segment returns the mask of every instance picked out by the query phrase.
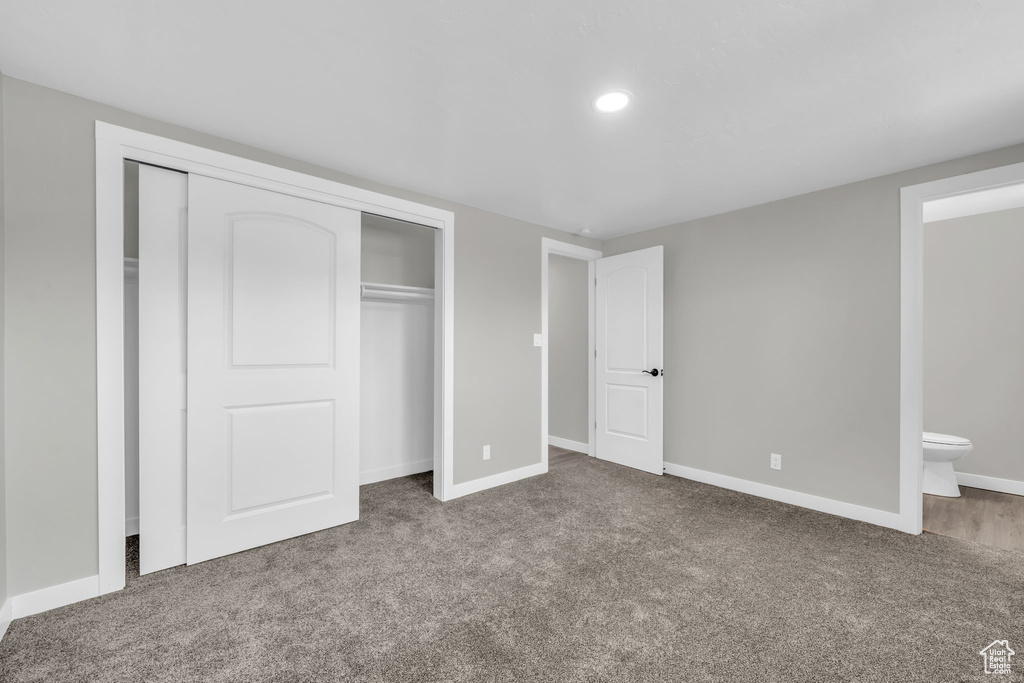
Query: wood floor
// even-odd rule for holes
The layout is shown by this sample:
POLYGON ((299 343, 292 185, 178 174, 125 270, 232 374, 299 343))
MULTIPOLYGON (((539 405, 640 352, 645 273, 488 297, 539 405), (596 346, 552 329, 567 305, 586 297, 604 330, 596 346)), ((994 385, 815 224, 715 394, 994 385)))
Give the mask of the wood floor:
POLYGON ((574 467, 590 461, 592 459, 588 455, 560 447, 549 445, 548 456, 549 458, 548 463, 549 471, 574 467))
POLYGON ((961 486, 961 498, 924 495, 923 526, 926 531, 976 542, 995 547, 1024 551, 1024 496, 1020 496, 961 486))

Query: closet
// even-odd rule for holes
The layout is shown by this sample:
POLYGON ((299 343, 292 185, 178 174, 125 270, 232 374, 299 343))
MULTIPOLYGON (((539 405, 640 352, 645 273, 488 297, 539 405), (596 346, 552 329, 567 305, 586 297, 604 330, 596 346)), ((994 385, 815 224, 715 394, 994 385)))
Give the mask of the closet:
POLYGON ((244 185, 130 163, 125 174, 125 248, 125 264, 126 530, 140 530, 141 574, 187 562, 193 563, 358 519, 358 485, 432 470, 434 451, 434 269, 436 230, 244 185))
POLYGON ((365 484, 432 470, 434 447, 433 433, 434 405, 434 255, 436 231, 430 228, 364 213, 362 220, 361 269, 361 421, 360 482, 365 484))

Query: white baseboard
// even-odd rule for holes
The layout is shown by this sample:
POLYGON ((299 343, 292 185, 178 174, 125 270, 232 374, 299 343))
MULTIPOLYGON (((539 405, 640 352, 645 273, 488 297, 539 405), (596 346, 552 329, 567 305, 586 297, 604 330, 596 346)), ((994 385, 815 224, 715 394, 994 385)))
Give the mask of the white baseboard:
POLYGON ((450 500, 475 493, 547 472, 547 467, 543 462, 532 465, 474 480, 453 485, 448 493, 446 500, 450 500))
POLYGON ((978 475, 960 472, 956 472, 957 481, 959 485, 976 488, 1024 496, 1024 482, 982 475, 978 475))
POLYGON ((99 592, 99 576, 92 576, 23 594, 12 597, 12 616, 16 619, 36 614, 98 596, 99 592))
POLYGON ((13 618, 13 600, 9 598, 0 607, 0 640, 1 642, 13 618))
POLYGON ((360 473, 360 485, 370 484, 395 478, 431 471, 434 467, 433 458, 410 463, 408 463, 365 471, 360 473))
POLYGON ((720 487, 809 509, 903 531, 899 514, 835 500, 733 477, 665 462, 665 473, 720 487))
POLYGON ((564 448, 589 455, 590 453, 590 448, 588 443, 575 441, 554 436, 549 435, 548 440, 549 445, 564 448))
POLYGON ((138 535, 140 532, 139 520, 138 516, 133 518, 127 518, 125 522, 125 533, 126 537, 129 536, 138 535))

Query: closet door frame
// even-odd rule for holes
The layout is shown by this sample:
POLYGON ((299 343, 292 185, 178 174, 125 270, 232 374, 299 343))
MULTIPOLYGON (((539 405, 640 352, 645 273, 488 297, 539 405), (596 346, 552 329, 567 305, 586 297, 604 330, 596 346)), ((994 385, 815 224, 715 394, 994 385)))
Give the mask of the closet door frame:
POLYGON ((98 595, 120 590, 125 587, 125 562, 123 270, 124 203, 123 170, 125 160, 211 177, 438 229, 440 238, 435 240, 434 461, 434 496, 444 502, 469 492, 454 484, 453 449, 454 212, 413 202, 96 120, 96 219, 97 409, 98 595))

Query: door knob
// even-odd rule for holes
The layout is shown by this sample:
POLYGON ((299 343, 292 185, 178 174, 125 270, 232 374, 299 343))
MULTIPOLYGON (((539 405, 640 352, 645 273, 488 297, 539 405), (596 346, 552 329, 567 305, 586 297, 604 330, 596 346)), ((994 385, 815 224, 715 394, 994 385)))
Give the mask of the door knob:
POLYGON ((656 368, 650 371, 646 370, 641 371, 644 373, 649 374, 655 377, 659 376, 659 374, 663 374, 663 371, 658 371, 660 370, 656 368))

